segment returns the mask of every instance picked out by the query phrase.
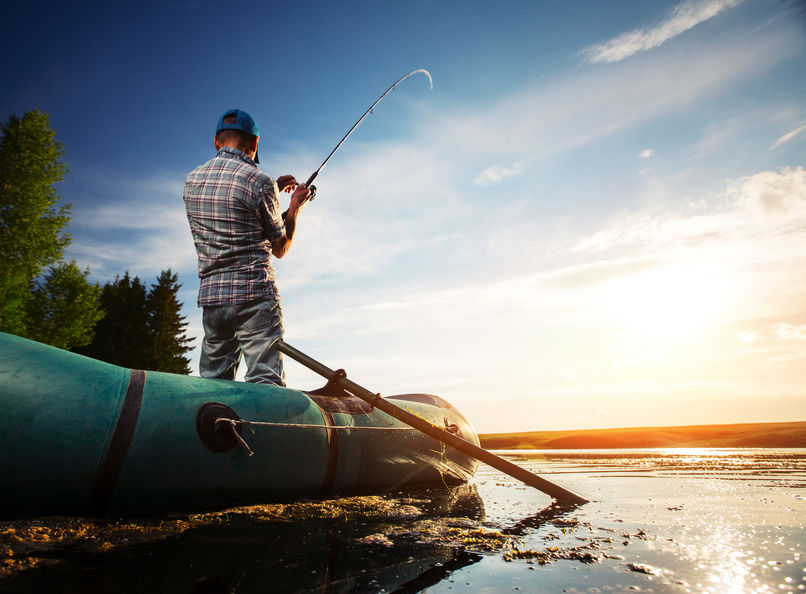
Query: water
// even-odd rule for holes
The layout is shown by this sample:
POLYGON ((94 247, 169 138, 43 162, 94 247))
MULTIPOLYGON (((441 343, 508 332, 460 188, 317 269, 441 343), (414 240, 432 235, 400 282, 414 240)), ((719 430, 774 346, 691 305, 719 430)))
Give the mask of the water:
MULTIPOLYGON (((696 450, 615 450, 509 453, 508 458, 595 500, 563 516, 578 520, 581 527, 557 540, 567 546, 576 538, 593 543, 605 557, 587 565, 564 560, 534 569, 537 578, 523 576, 523 562, 504 563, 485 559, 472 571, 482 583, 476 591, 501 591, 503 585, 530 591, 569 591, 734 592, 794 592, 806 590, 806 561, 802 557, 806 542, 806 449, 696 450), (483 578, 485 560, 499 583, 483 578)), ((509 502, 489 510, 488 519, 508 525, 534 495, 502 496, 505 491, 523 492, 509 480, 500 485, 493 469, 481 470, 479 492, 484 500, 509 502)), ((546 548, 547 535, 558 530, 551 522, 525 534, 527 547, 546 548)), ((431 592, 449 591, 442 585, 431 592)))
POLYGON ((484 465, 469 486, 240 508, 223 513, 104 522, 56 518, 0 523, 0 592, 208 592, 212 593, 299 592, 802 592, 806 590, 806 449, 671 450, 510 451, 498 453, 594 501, 578 508, 550 507, 548 497, 484 465))

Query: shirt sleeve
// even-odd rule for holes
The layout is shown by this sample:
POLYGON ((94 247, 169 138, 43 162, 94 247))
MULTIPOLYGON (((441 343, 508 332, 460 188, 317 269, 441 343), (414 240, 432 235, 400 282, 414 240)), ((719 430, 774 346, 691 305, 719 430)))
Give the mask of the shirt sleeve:
POLYGON ((285 228, 278 199, 279 190, 275 181, 272 179, 260 186, 258 205, 258 216, 260 220, 263 231, 264 238, 269 241, 273 241, 281 237, 285 234, 285 228))

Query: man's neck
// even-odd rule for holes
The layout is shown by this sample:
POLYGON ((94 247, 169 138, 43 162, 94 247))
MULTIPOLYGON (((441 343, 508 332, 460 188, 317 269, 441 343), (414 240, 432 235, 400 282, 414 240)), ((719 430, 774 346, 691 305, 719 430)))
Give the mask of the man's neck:
POLYGON ((221 150, 225 148, 228 148, 236 150, 244 154, 250 158, 250 159, 254 160, 257 151, 247 151, 235 145, 231 144, 223 144, 218 147, 218 150, 221 150))

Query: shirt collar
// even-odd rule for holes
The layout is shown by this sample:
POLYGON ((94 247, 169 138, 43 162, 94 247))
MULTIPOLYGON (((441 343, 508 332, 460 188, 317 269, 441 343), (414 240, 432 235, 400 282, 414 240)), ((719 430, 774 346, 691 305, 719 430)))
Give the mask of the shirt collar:
POLYGON ((238 158, 251 165, 257 168, 257 165, 247 154, 240 150, 233 147, 225 146, 219 149, 218 156, 228 158, 238 158))

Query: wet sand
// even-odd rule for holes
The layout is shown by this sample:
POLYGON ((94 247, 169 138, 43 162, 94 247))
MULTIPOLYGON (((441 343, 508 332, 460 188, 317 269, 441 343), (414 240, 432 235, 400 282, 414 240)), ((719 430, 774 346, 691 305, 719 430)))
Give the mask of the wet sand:
POLYGON ((353 592, 499 592, 503 591, 560 592, 648 591, 657 592, 796 592, 806 590, 806 562, 801 553, 806 547, 806 449, 758 450, 662 450, 520 451, 503 453, 506 457, 594 500, 576 509, 550 506, 550 498, 483 465, 471 485, 363 496, 280 503, 186 516, 92 520, 84 518, 42 518, 0 522, 0 590, 12 592, 50 591, 71 592, 353 592))

